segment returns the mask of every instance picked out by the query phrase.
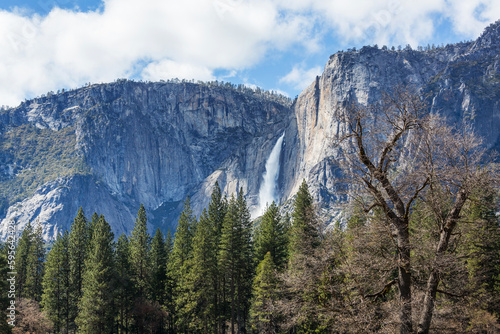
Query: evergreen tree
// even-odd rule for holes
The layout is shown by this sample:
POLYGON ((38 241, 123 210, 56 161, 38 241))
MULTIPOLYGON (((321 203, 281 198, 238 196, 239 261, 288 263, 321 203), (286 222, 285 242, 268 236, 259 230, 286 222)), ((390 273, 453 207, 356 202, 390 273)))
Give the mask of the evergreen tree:
POLYGON ((216 238, 215 242, 218 244, 222 233, 222 227, 224 222, 224 218, 227 211, 227 201, 222 197, 222 193, 218 183, 216 180, 211 196, 211 200, 209 204, 208 211, 208 217, 211 228, 213 231, 211 232, 216 238))
POLYGON ((193 241, 192 257, 189 260, 189 271, 186 279, 187 299, 183 309, 181 311, 183 319, 190 319, 190 329, 196 332, 202 332, 207 333, 212 332, 216 332, 216 319, 212 315, 215 307, 213 296, 215 292, 212 281, 207 279, 210 275, 216 265, 214 261, 216 249, 213 242, 207 211, 205 209, 199 219, 193 241))
POLYGON ((182 269, 184 265, 191 255, 193 232, 193 226, 196 225, 196 218, 192 211, 189 196, 184 203, 184 208, 180 216, 177 227, 170 259, 170 265, 169 269, 172 273, 172 277, 177 280, 183 274, 182 269))
POLYGON ((223 333, 224 321, 224 311, 223 306, 224 294, 223 284, 224 277, 218 267, 218 253, 217 248, 220 243, 222 232, 222 228, 228 205, 226 199, 222 197, 222 193, 217 180, 214 185, 208 209, 208 216, 211 238, 215 250, 211 253, 213 257, 211 260, 214 264, 208 278, 212 283, 214 292, 213 296, 213 303, 214 307, 212 316, 217 325, 217 329, 215 332, 223 333))
POLYGON ((10 334, 12 327, 8 323, 11 319, 7 317, 7 312, 9 312, 6 308, 10 306, 9 296, 10 292, 10 281, 7 280, 11 278, 7 273, 12 271, 9 269, 8 256, 9 251, 13 249, 9 249, 10 243, 8 240, 7 243, 1 245, 0 256, 0 291, 4 291, 0 295, 0 333, 10 334))
POLYGON ((309 192, 308 185, 304 179, 299 189, 294 202, 294 209, 292 215, 292 224, 290 232, 289 253, 292 263, 296 256, 309 256, 320 244, 320 235, 318 230, 316 218, 313 205, 313 199, 309 192))
POLYGON ((221 303, 224 320, 228 318, 227 311, 227 305, 231 307, 229 318, 231 322, 231 333, 235 334, 236 308, 236 280, 238 269, 239 260, 238 256, 241 231, 238 225, 238 206, 233 194, 229 201, 227 212, 225 216, 219 248, 218 267, 222 275, 221 289, 223 289, 221 303))
POLYGON ((139 298, 148 299, 150 285, 151 273, 150 256, 151 238, 147 230, 147 221, 146 212, 143 205, 141 204, 136 220, 135 225, 130 238, 131 267, 133 274, 132 278, 139 298))
POLYGON ((32 248, 33 238, 33 227, 30 222, 26 226, 22 232, 20 237, 16 248, 15 267, 16 277, 17 293, 20 298, 26 298, 26 283, 28 272, 28 261, 30 252, 32 248))
POLYGON ((151 271, 152 275, 151 280, 151 290, 152 300, 157 302, 161 305, 164 305, 165 301, 166 273, 167 253, 164 236, 160 229, 158 228, 152 240, 151 245, 151 271))
POLYGON ((293 332, 306 333, 312 332, 320 329, 320 322, 317 318, 318 315, 311 306, 311 300, 317 297, 317 280, 320 270, 317 266, 318 261, 317 254, 321 241, 313 206, 313 201, 305 181, 303 181, 296 196, 294 203, 294 210, 292 214, 292 225, 290 229, 289 256, 288 268, 285 277, 286 289, 289 298, 285 302, 285 307, 293 320, 289 326, 293 332))
POLYGON ((479 307, 486 310, 492 314, 500 315, 500 222, 496 212, 498 209, 498 204, 494 198, 494 192, 490 189, 481 189, 481 195, 478 200, 472 203, 467 216, 467 220, 475 224, 469 224, 463 229, 464 233, 464 243, 460 250, 463 258, 467 259, 467 264, 469 283, 469 288, 474 296, 479 307))
POLYGON ((85 263, 90 245, 90 240, 89 233, 90 235, 89 225, 85 216, 82 208, 80 207, 71 227, 71 231, 69 235, 69 252, 70 274, 71 291, 70 292, 71 297, 70 304, 70 322, 73 323, 78 313, 78 304, 82 296, 82 285, 85 268, 85 263))
POLYGON ((239 268, 237 287, 238 295, 238 302, 237 317, 239 326, 238 329, 238 333, 242 332, 245 333, 248 320, 248 316, 250 307, 250 301, 252 289, 252 279, 254 271, 253 261, 252 226, 251 216, 244 196, 243 190, 241 187, 237 199, 239 224, 241 227, 241 241, 240 256, 238 268, 239 268))
POLYGON ((38 224, 33 233, 29 252, 27 258, 25 290, 26 298, 32 299, 40 303, 43 288, 42 287, 42 282, 44 269, 45 255, 44 243, 42 233, 42 228, 40 224, 38 224))
POLYGON ((103 333, 110 333, 113 329, 115 310, 113 303, 115 283, 116 276, 114 271, 113 246, 113 234, 109 225, 101 214, 95 228, 91 243, 91 250, 86 262, 86 269, 83 279, 83 295, 79 307, 80 311, 76 319, 79 332, 92 334, 103 333))
POLYGON ((248 304, 251 291, 252 261, 251 236, 251 224, 249 211, 243 196, 243 192, 241 189, 237 199, 232 196, 224 221, 219 249, 219 268, 223 277, 223 284, 225 298, 221 302, 228 301, 230 306, 231 333, 246 331, 246 323, 249 304, 248 304))
MULTIPOLYGON (((175 306, 175 313, 183 309, 186 302, 187 294, 186 279, 189 268, 189 259, 191 255, 193 232, 193 228, 196 224, 196 219, 191 208, 189 195, 184 203, 184 208, 180 216, 178 223, 173 246, 169 259, 168 267, 169 275, 173 282, 173 299, 175 306)), ((179 318, 175 320, 180 332, 186 331, 187 325, 186 319, 179 318)))
POLYGON ((70 267, 69 242, 68 232, 58 236, 51 250, 48 255, 42 284, 43 286, 42 305, 49 318, 52 322, 56 333, 65 331, 67 333, 69 332, 70 322, 70 308, 71 304, 70 293, 70 267))
POLYGON ((130 248, 128 239, 124 233, 119 238, 116 245, 115 259, 117 280, 116 283, 116 298, 115 296, 118 318, 118 333, 129 333, 129 321, 133 303, 134 292, 131 274, 130 248))
POLYGON ((97 213, 98 212, 94 212, 89 223, 88 235, 89 241, 89 242, 92 240, 93 236, 93 232, 94 232, 100 217, 99 216, 97 213))
POLYGON ((271 205, 267 207, 260 224, 256 230, 255 235, 255 255, 257 264, 261 262, 266 254, 270 252, 273 262, 278 268, 282 268, 284 266, 287 259, 288 242, 287 237, 288 232, 284 220, 282 220, 278 207, 274 201, 273 201, 271 205))
POLYGON ((257 272, 253 282, 253 295, 251 309, 251 314, 252 328, 256 330, 259 333, 279 333, 279 314, 277 310, 277 304, 280 297, 278 280, 275 266, 270 252, 267 252, 263 259, 259 264, 257 268, 257 272))
POLYGON ((174 322, 175 306, 173 298, 174 283, 171 274, 173 273, 169 270, 170 266, 172 249, 173 249, 173 240, 172 235, 170 230, 168 230, 166 239, 165 243, 166 257, 166 266, 165 291, 165 299, 164 303, 167 314, 167 329, 170 334, 174 331, 174 322))

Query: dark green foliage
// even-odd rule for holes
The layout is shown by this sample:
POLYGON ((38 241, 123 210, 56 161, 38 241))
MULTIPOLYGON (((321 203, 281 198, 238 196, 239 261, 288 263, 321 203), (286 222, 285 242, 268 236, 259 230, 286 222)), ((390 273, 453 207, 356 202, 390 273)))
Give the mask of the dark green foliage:
POLYGON ((117 241, 115 255, 115 267, 117 278, 115 292, 115 304, 117 308, 118 324, 119 333, 128 332, 130 328, 130 316, 134 300, 134 287, 132 279, 131 267, 130 250, 129 242, 125 234, 122 234, 117 241))
POLYGON ((287 260, 288 242, 288 230, 284 220, 281 217, 278 207, 274 201, 266 210, 263 216, 260 224, 255 231, 255 257, 257 265, 263 260, 265 255, 269 252, 273 260, 273 263, 279 268, 283 268, 287 260))
POLYGON ((89 230, 88 235, 89 241, 91 241, 93 237, 93 233, 99 220, 99 216, 95 211, 91 217, 91 221, 89 223, 89 230))
POLYGON ((219 248, 218 263, 219 270, 222 276, 221 289, 223 289, 223 300, 221 300, 222 306, 222 316, 227 316, 228 304, 231 306, 230 318, 231 322, 231 331, 233 334, 236 318, 236 280, 238 275, 240 258, 238 253, 241 240, 241 226, 238 226, 238 209, 236 200, 233 194, 229 201, 227 212, 225 216, 219 248))
POLYGON ((213 314, 215 306, 213 297, 215 293, 213 282, 208 279, 216 266, 216 248, 214 246, 210 223, 206 210, 204 210, 199 220, 193 240, 192 256, 189 260, 189 271, 186 278, 186 298, 183 309, 181 310, 181 318, 189 321, 189 327, 191 331, 208 333, 216 331, 216 320, 213 314))
POLYGON ((208 215, 209 225, 211 230, 212 240, 214 246, 211 254, 214 258, 210 260, 216 264, 211 267, 208 279, 212 282, 212 288, 214 291, 212 303, 214 307, 213 312, 213 316, 216 320, 217 332, 222 332, 224 324, 224 306, 225 308, 224 302, 225 298, 223 286, 224 286, 224 278, 218 266, 218 247, 222 233, 222 228, 227 210, 228 204, 226 198, 222 197, 222 193, 217 180, 214 185, 208 209, 208 215))
POLYGON ((158 228, 151 242, 151 252, 150 256, 151 260, 151 292, 152 300, 157 302, 162 306, 165 302, 166 275, 167 255, 167 251, 166 247, 163 233, 158 228))
POLYGON ((26 279, 24 289, 25 297, 40 302, 42 293, 42 282, 44 269, 45 255, 45 251, 41 225, 39 223, 31 235, 31 242, 27 257, 26 268, 26 279))
POLYGON ((253 295, 250 314, 251 318, 252 328, 259 333, 277 333, 279 330, 279 314, 277 304, 281 296, 280 295, 279 283, 275 266, 270 252, 267 252, 262 261, 258 264, 256 275, 253 282, 253 295))
POLYGON ((469 279, 469 284, 477 301, 479 307, 497 316, 500 320, 500 222, 495 212, 498 206, 492 194, 472 204, 468 214, 468 218, 473 224, 468 225, 464 232, 463 256, 466 260, 469 279))
POLYGON ((184 209, 180 216, 176 232, 172 251, 169 257, 168 270, 169 277, 172 281, 172 285, 173 305, 175 305, 175 314, 178 316, 175 321, 177 327, 180 332, 185 332, 189 324, 189 319, 183 318, 182 310, 184 309, 188 299, 188 293, 187 278, 189 271, 189 267, 192 262, 188 260, 192 257, 192 251, 193 227, 196 226, 196 218, 193 213, 190 204, 189 196, 184 203, 184 209))
POLYGON ((83 293, 82 287, 85 268, 85 262, 89 252, 90 240, 89 233, 90 235, 89 224, 85 216, 82 208, 80 208, 71 227, 71 231, 69 235, 69 255, 70 277, 71 288, 70 289, 70 322, 73 323, 78 313, 78 305, 83 293))
POLYGON ((7 279, 12 278, 7 273, 11 271, 9 268, 8 259, 8 252, 13 250, 9 250, 10 243, 8 242, 5 244, 0 244, 0 289, 3 293, 0 294, 0 333, 11 334, 11 327, 7 322, 8 320, 12 320, 7 318, 7 308, 10 304, 9 295, 10 291, 10 283, 7 279))
POLYGON ((218 267, 223 278, 221 287, 224 291, 225 298, 222 302, 230 308, 229 317, 231 324, 231 332, 238 331, 245 331, 247 321, 249 306, 249 299, 251 292, 251 281, 253 265, 252 260, 251 229, 250 215, 241 189, 238 195, 238 199, 231 197, 225 218, 219 248, 218 267))
POLYGON ((191 208, 189 196, 184 203, 184 208, 180 216, 177 227, 173 246, 170 258, 169 259, 169 269, 172 274, 173 279, 178 281, 181 276, 185 275, 185 271, 183 268, 191 253, 193 233, 193 228, 196 224, 196 219, 191 208))
POLYGON ((29 222, 23 230, 17 244, 16 250, 15 265, 16 277, 17 293, 20 299, 26 297, 26 285, 29 255, 32 248, 33 238, 33 226, 29 222))
POLYGON ((317 221, 313 205, 313 199, 309 192, 308 186, 305 180, 304 180, 301 185, 294 201, 294 210, 292 214, 292 224, 290 234, 289 252, 291 260, 299 254, 307 256, 312 254, 313 250, 319 246, 320 242, 320 235, 318 230, 317 221))
POLYGON ((79 313, 76 322, 80 333, 86 333, 90 334, 99 333, 107 333, 112 331, 115 317, 114 296, 114 288, 116 285, 116 278, 113 249, 113 239, 114 237, 109 225, 101 214, 95 228, 91 244, 91 250, 86 262, 86 270, 83 279, 83 295, 79 305, 79 313))
POLYGON ((71 298, 70 291, 70 265, 69 242, 69 237, 67 231, 63 235, 59 235, 47 257, 47 261, 45 265, 45 273, 43 279, 43 292, 41 304, 53 324, 55 332, 68 332, 70 325, 70 309, 74 302, 71 298))
POLYGON ((175 306, 173 298, 174 282, 172 278, 172 273, 169 269, 170 265, 171 255, 173 247, 173 240, 172 235, 170 230, 168 230, 167 235, 165 242, 166 258, 166 266, 165 289, 165 296, 164 307, 167 313, 167 322, 166 327, 168 332, 172 332, 175 324, 174 321, 175 306))
POLYGON ((150 254, 151 238, 147 230, 147 219, 145 210, 142 203, 138 212, 134 228, 130 240, 131 266, 133 274, 132 278, 138 294, 138 297, 146 299, 149 297, 151 273, 150 254))

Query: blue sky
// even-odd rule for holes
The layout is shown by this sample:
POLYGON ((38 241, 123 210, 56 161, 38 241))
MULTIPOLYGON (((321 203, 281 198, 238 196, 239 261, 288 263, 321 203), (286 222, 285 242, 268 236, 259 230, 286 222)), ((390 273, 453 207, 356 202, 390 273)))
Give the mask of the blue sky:
POLYGON ((396 46, 450 43, 476 38, 486 26, 500 18, 500 0, 316 0, 27 0, 0 0, 0 105, 16 105, 21 101, 47 92, 79 87, 87 83, 111 82, 118 78, 130 78, 138 80, 158 80, 171 78, 225 81, 279 91, 293 98, 320 74, 330 55, 340 50, 374 44, 396 46))

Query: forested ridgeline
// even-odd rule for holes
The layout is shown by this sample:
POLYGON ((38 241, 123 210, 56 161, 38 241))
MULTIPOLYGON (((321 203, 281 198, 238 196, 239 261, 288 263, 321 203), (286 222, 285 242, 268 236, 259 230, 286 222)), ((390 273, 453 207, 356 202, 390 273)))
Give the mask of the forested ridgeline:
MULTIPOLYGON (((264 215, 253 222, 242 190, 226 198, 216 182, 208 206, 198 218, 194 216, 187 197, 174 237, 157 230, 152 238, 148 232, 146 210, 141 205, 131 235, 115 238, 104 216, 95 213, 89 220, 80 208, 69 231, 59 235, 53 245, 43 245, 41 226, 29 224, 18 241, 15 258, 17 310, 15 327, 9 326, 4 318, 0 324, 0 333, 219 333, 495 333, 500 331, 500 233, 498 213, 498 164, 486 161, 483 147, 468 127, 453 129, 435 115, 426 114, 421 99, 407 91, 397 91, 377 105, 379 118, 374 123, 372 108, 353 105, 343 121, 349 131, 335 143, 343 147, 339 163, 350 186, 343 220, 327 227, 319 218, 306 182, 300 186, 290 215, 283 213, 275 203, 270 203, 264 215)), ((0 262, 2 291, 7 291, 8 247, 4 246, 0 262)), ((2 310, 6 310, 10 300, 2 293, 2 310)))

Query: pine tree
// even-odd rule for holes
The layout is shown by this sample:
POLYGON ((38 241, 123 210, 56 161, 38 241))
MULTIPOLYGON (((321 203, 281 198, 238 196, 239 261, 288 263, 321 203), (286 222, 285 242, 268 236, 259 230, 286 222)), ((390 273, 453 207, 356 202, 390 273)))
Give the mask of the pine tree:
POLYGON ((98 212, 94 212, 89 223, 89 227, 88 234, 89 242, 92 240, 93 236, 93 232, 94 232, 100 217, 99 216, 97 213, 98 212))
POLYGON ((119 238, 116 245, 115 260, 116 274, 117 276, 115 296, 118 318, 118 325, 119 333, 129 333, 129 321, 133 303, 134 294, 131 273, 130 249, 129 242, 125 234, 122 234, 119 238))
POLYGON ((167 314, 167 329, 170 334, 174 331, 174 322, 175 306, 173 298, 174 283, 171 274, 173 273, 169 270, 171 259, 171 255, 173 247, 173 240, 172 235, 170 230, 168 230, 166 239, 165 243, 166 257, 166 267, 165 292, 165 299, 164 303, 167 314))
POLYGON ((152 300, 157 302, 161 305, 164 305, 165 301, 166 272, 167 256, 167 252, 165 247, 165 243, 164 236, 160 229, 158 228, 152 240, 151 245, 151 271, 152 275, 151 280, 151 290, 152 300))
POLYGON ((8 252, 13 250, 9 248, 10 243, 8 240, 7 243, 1 245, 0 256, 0 291, 4 291, 0 295, 0 333, 10 334, 12 327, 8 323, 11 319, 7 317, 7 312, 11 312, 6 308, 10 306, 9 294, 10 294, 10 281, 7 280, 11 278, 8 274, 11 270, 9 269, 8 256, 8 252))
POLYGON ((142 203, 138 212, 135 224, 130 240, 131 264, 131 268, 133 272, 133 281, 138 293, 138 297, 144 299, 148 299, 150 286, 151 273, 150 256, 151 238, 147 230, 147 221, 146 212, 142 203))
POLYGON ((42 228, 40 224, 38 224, 33 233, 30 247, 27 259, 25 290, 26 298, 32 299, 40 303, 42 292, 42 282, 44 269, 45 255, 44 243, 42 233, 42 228))
POLYGON ((30 252, 32 248, 33 236, 33 227, 30 222, 29 222, 23 230, 18 242, 16 249, 15 265, 16 279, 17 291, 19 298, 26 298, 26 283, 28 272, 28 260, 30 252))
POLYGON ((226 319, 227 306, 231 307, 229 318, 231 322, 231 333, 235 334, 236 308, 236 278, 238 275, 238 268, 239 260, 238 256, 241 231, 238 225, 238 206, 233 194, 229 201, 228 209, 225 216, 219 248, 218 266, 222 276, 221 288, 222 290, 222 296, 221 303, 223 315, 226 319))
MULTIPOLYGON (((179 218, 172 251, 169 260, 168 269, 169 275, 173 282, 173 298, 175 306, 175 310, 176 314, 183 309, 186 302, 187 295, 186 278, 189 271, 189 258, 193 255, 191 254, 193 233, 193 228, 196 224, 196 219, 191 209, 189 196, 184 203, 184 208, 179 218)), ((181 318, 177 318, 176 321, 179 331, 185 331, 187 327, 187 322, 181 318)))
POLYGON ((215 242, 218 244, 222 233, 222 227, 224 222, 224 218, 227 211, 227 201, 222 197, 222 193, 218 183, 216 180, 211 196, 211 200, 209 204, 208 211, 208 218, 213 232, 210 232, 216 236, 215 242))
POLYGON ((242 332, 245 333, 248 320, 248 316, 250 307, 250 301, 252 289, 252 280, 254 267, 253 262, 252 227, 251 217, 244 195, 243 190, 241 187, 237 197, 239 225, 241 226, 241 242, 239 265, 238 264, 239 272, 237 285, 238 297, 238 304, 237 317, 239 326, 238 329, 238 333, 242 332))
POLYGON ((113 303, 115 283, 116 276, 114 271, 113 246, 113 234, 109 225, 101 214, 95 228, 91 243, 91 250, 88 258, 86 262, 86 270, 83 279, 83 295, 79 307, 80 311, 76 319, 79 333, 85 333, 92 334, 112 332, 115 313, 115 309, 113 303))
POLYGON ((468 271, 469 287, 478 303, 480 307, 498 316, 500 312, 500 222, 496 212, 498 209, 498 203, 494 200, 495 192, 490 189, 481 189, 481 194, 477 200, 472 203, 467 216, 467 220, 475 224, 469 224, 463 229, 464 243, 460 250, 464 254, 460 256, 468 260, 466 262, 468 271))
POLYGON ((47 257, 47 261, 45 267, 45 272, 42 283, 43 287, 43 292, 41 305, 48 314, 48 318, 53 322, 55 332, 62 332, 65 328, 65 332, 69 333, 70 321, 70 308, 71 304, 70 293, 70 267, 69 242, 68 232, 58 236, 52 248, 47 257))
POLYGON ((248 303, 251 291, 252 261, 251 234, 251 224, 249 211, 243 196, 243 192, 241 189, 237 199, 232 196, 225 218, 219 248, 219 268, 223 277, 225 298, 221 301, 228 301, 230 305, 231 332, 234 333, 236 329, 238 332, 245 331, 246 322, 249 305, 248 303))
POLYGON ((287 260, 288 242, 288 232, 287 227, 279 212, 279 208, 274 201, 266 210, 263 216, 260 224, 257 228, 255 234, 255 258, 257 264, 261 262, 269 251, 274 263, 279 268, 283 268, 287 260))
POLYGON ((294 210, 292 214, 292 224, 290 232, 289 253, 290 259, 292 263, 296 256, 310 256, 314 250, 320 245, 320 236, 317 225, 316 217, 314 212, 313 201, 312 197, 309 192, 308 186, 305 179, 300 186, 294 202, 294 210))
POLYGON ((71 227, 71 231, 69 235, 69 250, 70 272, 71 291, 70 292, 71 296, 70 305, 70 322, 73 324, 78 313, 78 304, 83 294, 82 287, 83 277, 85 269, 85 263, 90 245, 90 228, 82 208, 80 207, 71 227))
POLYGON ((259 333, 279 333, 279 314, 277 304, 280 297, 279 292, 279 285, 275 266, 270 252, 268 252, 258 266, 256 276, 253 282, 253 295, 251 309, 251 314, 252 328, 259 333))
MULTIPOLYGON (((228 205, 226 198, 223 198, 221 190, 217 181, 216 181, 214 185, 208 209, 208 216, 211 238, 215 248, 219 246, 222 233, 222 228, 228 205)), ((218 251, 216 249, 212 253, 213 259, 211 259, 215 265, 213 266, 208 278, 212 283, 214 292, 213 297, 213 302, 214 308, 212 314, 218 329, 213 332, 223 332, 224 322, 224 295, 223 282, 224 278, 218 267, 218 251)))
POLYGON ((289 256, 288 266, 284 281, 285 281, 288 295, 284 306, 290 314, 290 318, 294 320, 289 325, 291 331, 295 332, 306 333, 316 331, 320 329, 320 323, 314 310, 311 306, 311 300, 315 300, 317 292, 317 279, 320 269, 315 265, 318 263, 317 254, 321 241, 313 206, 313 201, 305 181, 303 181, 296 196, 294 203, 294 210, 292 214, 292 225, 290 229, 289 256))
POLYGON ((212 315, 215 306, 213 303, 214 287, 211 280, 207 279, 210 275, 216 265, 214 261, 216 249, 212 240, 213 235, 211 234, 209 221, 207 212, 205 209, 199 219, 193 241, 192 257, 189 260, 189 271, 186 278, 187 299, 183 309, 181 311, 183 319, 190 319, 190 330, 197 332, 202 332, 207 333, 212 332, 216 332, 216 319, 212 315))

